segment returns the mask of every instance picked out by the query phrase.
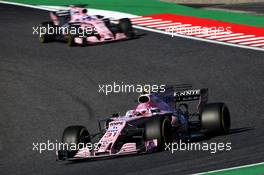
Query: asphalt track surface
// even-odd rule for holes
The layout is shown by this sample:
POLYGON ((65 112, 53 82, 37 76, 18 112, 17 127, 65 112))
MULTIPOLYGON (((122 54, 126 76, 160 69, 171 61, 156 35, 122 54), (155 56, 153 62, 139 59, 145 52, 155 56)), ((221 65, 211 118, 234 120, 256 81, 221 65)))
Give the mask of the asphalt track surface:
POLYGON ((0 5, 0 110, 1 121, 0 148, 0 174, 114 174, 186 174, 264 161, 263 100, 264 52, 244 49, 208 43, 163 35, 144 31, 138 31, 142 35, 139 39, 87 47, 79 47, 69 48, 66 44, 60 43, 40 44, 36 36, 32 35, 32 27, 48 19, 48 14, 44 11, 7 5, 0 5), (168 151, 151 154, 96 161, 76 163, 55 162, 55 152, 49 151, 40 154, 36 151, 32 151, 32 143, 60 140, 64 128, 69 125, 80 124, 86 125, 92 133, 97 130, 97 120, 105 117, 114 112, 125 111, 135 106, 136 94, 112 94, 107 96, 98 92, 98 84, 112 84, 114 81, 132 83, 191 83, 196 87, 208 87, 210 91, 210 101, 223 101, 229 106, 232 117, 232 131, 230 135, 213 138, 207 142, 232 142, 232 150, 228 152, 219 152, 215 154, 197 151, 183 152, 179 151, 173 154, 168 151))

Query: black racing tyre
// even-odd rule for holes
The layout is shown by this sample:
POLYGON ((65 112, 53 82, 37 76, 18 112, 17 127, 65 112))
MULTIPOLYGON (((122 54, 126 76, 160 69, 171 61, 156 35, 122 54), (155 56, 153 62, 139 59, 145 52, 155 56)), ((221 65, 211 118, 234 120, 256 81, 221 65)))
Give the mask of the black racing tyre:
POLYGON ((209 103, 211 104, 206 104, 204 108, 202 109, 201 118, 201 123, 202 129, 206 131, 207 134, 212 135, 217 135, 228 134, 230 130, 231 122, 229 110, 225 104, 223 103, 209 103))
POLYGON ((67 44, 69 47, 76 46, 75 40, 76 36, 71 34, 69 34, 67 38, 67 44))
POLYGON ((67 44, 70 48, 71 47, 79 45, 82 46, 86 46, 88 43, 85 38, 81 37, 77 36, 79 35, 74 35, 70 34, 68 35, 66 41, 67 39, 67 44), (75 38, 78 38, 82 40, 82 44, 79 44, 75 42, 75 38))
POLYGON ((82 126, 69 126, 64 130, 62 138, 62 143, 66 144, 68 145, 68 149, 65 151, 69 151, 76 152, 79 150, 73 150, 72 151, 71 146, 73 149, 75 144, 76 148, 82 148, 85 144, 90 143, 90 135, 86 127, 82 126), (83 144, 80 144, 81 143, 83 144))
POLYGON ((67 36, 66 37, 67 45, 70 47, 75 46, 78 44, 75 42, 75 38, 80 38, 80 33, 78 33, 82 31, 81 30, 80 25, 74 24, 75 25, 71 24, 70 24, 68 28, 69 32, 67 36))
POLYGON ((125 18, 123 18, 119 20, 119 27, 121 31, 122 32, 129 38, 134 38, 135 36, 134 30, 133 29, 132 24, 130 20, 131 19, 125 18))
POLYGON ((165 145, 165 144, 169 143, 173 141, 173 137, 172 130, 171 122, 168 117, 156 117, 146 123, 145 128, 145 138, 146 140, 157 139, 158 145, 158 150, 160 151, 164 149, 165 145))
POLYGON ((67 45, 71 47, 76 45, 75 42, 75 36, 70 34, 69 33, 67 40, 67 45))
POLYGON ((40 28, 39 28, 41 32, 39 37, 39 41, 42 43, 46 43, 51 42, 55 40, 55 34, 54 32, 56 27, 55 26, 53 23, 54 22, 44 22, 40 24, 40 28))

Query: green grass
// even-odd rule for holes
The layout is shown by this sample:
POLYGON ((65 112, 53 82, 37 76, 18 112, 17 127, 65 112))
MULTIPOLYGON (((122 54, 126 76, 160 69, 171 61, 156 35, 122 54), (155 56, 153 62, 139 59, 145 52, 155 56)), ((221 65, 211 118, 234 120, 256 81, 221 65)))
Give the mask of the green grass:
POLYGON ((258 165, 257 165, 249 167, 239 168, 231 170, 226 170, 219 172, 210 173, 206 173, 203 175, 263 175, 264 173, 264 165, 262 164, 258 165))
POLYGON ((210 10, 202 9, 197 9, 180 5, 173 3, 165 2, 161 2, 157 0, 97 0, 40 0, 12 0, 12 2, 17 2, 30 4, 45 5, 60 5, 83 4, 88 4, 88 7, 107 10, 111 10, 129 13, 137 15, 142 15, 164 13, 172 13, 185 15, 189 16, 193 16, 218 20, 223 21, 249 25, 255 26, 264 27, 264 17, 250 14, 219 11, 210 10))

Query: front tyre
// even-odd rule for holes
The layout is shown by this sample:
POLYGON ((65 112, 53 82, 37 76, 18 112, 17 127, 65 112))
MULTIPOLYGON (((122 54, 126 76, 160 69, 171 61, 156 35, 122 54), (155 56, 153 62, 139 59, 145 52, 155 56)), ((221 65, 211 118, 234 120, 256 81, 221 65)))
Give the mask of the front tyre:
POLYGON ((40 24, 40 32, 39 41, 42 43, 46 43, 51 42, 55 40, 55 35, 54 31, 56 30, 55 24, 54 26, 53 22, 44 22, 40 24))
POLYGON ((172 142, 173 139, 171 122, 168 117, 158 117, 154 118, 145 124, 145 138, 146 140, 157 139, 157 147, 159 151, 163 150, 163 149, 165 146, 165 144, 172 142))
POLYGON ((130 20, 131 19, 125 18, 123 18, 119 20, 119 27, 122 33, 123 33, 127 36, 126 37, 130 39, 130 38, 134 38, 135 37, 135 33, 133 29, 132 24, 130 20))
POLYGON ((90 135, 86 127, 82 126, 69 126, 64 130, 62 138, 63 148, 60 148, 60 155, 58 156, 69 158, 71 158, 77 153, 78 149, 84 148, 82 147, 86 145, 84 144, 90 143, 90 135))
POLYGON ((202 129, 206 130, 207 134, 212 135, 217 135, 228 134, 230 130, 231 122, 229 110, 225 104, 223 103, 211 103, 211 104, 204 105, 206 106, 202 109, 201 118, 201 123, 202 129))

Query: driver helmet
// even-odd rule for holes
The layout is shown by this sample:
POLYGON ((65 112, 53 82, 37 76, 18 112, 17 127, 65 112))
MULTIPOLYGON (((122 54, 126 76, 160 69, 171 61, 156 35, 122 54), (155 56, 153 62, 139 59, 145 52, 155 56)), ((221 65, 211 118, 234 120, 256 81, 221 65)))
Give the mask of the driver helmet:
POLYGON ((136 110, 135 110, 137 115, 145 115, 150 113, 150 111, 151 107, 149 103, 142 103, 137 106, 136 110))
POLYGON ((130 117, 132 117, 134 114, 134 110, 129 110, 127 111, 125 116, 130 117))

